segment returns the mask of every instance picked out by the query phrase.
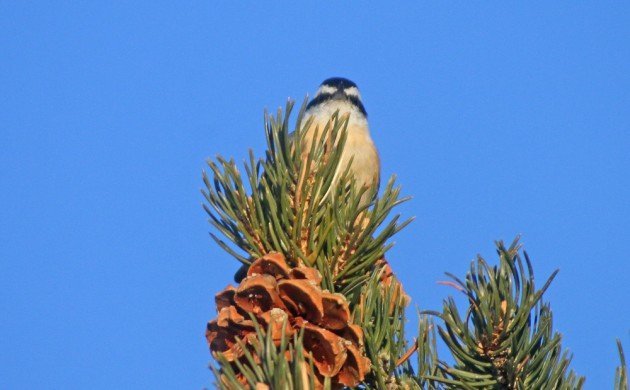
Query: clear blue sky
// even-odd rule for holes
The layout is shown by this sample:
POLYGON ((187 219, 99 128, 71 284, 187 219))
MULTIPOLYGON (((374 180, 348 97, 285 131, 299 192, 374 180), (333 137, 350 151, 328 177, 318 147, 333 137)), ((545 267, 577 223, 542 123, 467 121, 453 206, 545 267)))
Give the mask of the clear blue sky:
POLYGON ((406 194, 415 197, 399 211, 418 220, 400 234, 389 258, 416 304, 423 309, 440 309, 442 298, 455 291, 436 284, 446 270, 463 276, 477 252, 494 262, 493 239, 511 240, 519 233, 533 260, 539 285, 556 267, 562 270, 547 294, 555 315, 555 326, 574 355, 573 368, 587 376, 587 388, 610 388, 617 362, 614 338, 620 337, 630 353, 630 5, 620 2, 446 5, 275 5, 221 6, 206 2, 64 2, 3 2, 0 6, 0 286, 0 389, 144 388, 197 389, 211 384, 210 359, 204 339, 205 322, 214 316, 213 295, 230 281, 237 264, 211 242, 199 191, 205 158, 219 153, 244 160, 248 148, 263 152, 262 109, 283 106, 288 96, 301 100, 328 76, 345 76, 359 83, 387 177, 396 172, 406 194))

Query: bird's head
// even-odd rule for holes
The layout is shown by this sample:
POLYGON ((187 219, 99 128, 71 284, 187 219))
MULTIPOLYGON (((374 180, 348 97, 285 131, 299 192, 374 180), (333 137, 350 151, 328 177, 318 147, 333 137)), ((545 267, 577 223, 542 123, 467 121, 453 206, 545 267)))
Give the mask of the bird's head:
POLYGON ((362 102, 360 93, 356 84, 349 79, 338 77, 332 77, 323 81, 320 86, 313 99, 307 104, 307 110, 311 110, 319 108, 328 107, 332 108, 337 107, 342 108, 346 106, 351 109, 355 109, 366 117, 368 116, 362 102))

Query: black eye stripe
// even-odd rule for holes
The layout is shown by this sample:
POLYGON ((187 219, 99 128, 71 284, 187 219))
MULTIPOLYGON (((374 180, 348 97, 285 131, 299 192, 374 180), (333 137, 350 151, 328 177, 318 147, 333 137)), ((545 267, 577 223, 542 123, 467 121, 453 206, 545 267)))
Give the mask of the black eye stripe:
POLYGON ((367 118, 367 113, 360 99, 356 96, 348 96, 348 99, 361 111, 363 115, 367 118))
MULTIPOLYGON (((318 95, 307 104, 307 110, 313 107, 332 99, 333 94, 329 93, 322 93, 318 95)), ((367 119, 367 113, 360 99, 356 96, 347 96, 347 100, 349 100, 367 119)))
POLYGON ((308 109, 312 107, 320 104, 327 100, 331 99, 333 94, 329 93, 322 93, 318 95, 308 103, 307 108, 308 109))

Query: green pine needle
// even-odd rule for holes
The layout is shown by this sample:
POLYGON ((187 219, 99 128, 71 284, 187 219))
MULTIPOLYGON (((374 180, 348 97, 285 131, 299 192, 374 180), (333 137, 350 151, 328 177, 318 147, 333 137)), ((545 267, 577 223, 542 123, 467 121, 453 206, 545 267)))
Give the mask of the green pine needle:
POLYGON ((617 367, 616 372, 615 379, 615 383, 614 390, 629 390, 628 377, 628 369, 626 363, 625 356, 622 345, 620 340, 617 340, 617 344, 620 361, 620 365, 617 367))

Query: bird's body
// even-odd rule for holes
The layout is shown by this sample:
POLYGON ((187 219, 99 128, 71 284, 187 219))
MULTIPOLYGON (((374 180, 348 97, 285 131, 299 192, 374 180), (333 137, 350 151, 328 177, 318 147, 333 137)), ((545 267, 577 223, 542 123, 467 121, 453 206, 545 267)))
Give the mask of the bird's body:
MULTIPOLYGON (((308 105, 305 114, 305 119, 314 118, 304 137, 305 145, 311 145, 317 129, 320 134, 335 112, 339 112, 339 117, 348 116, 347 133, 347 138, 336 175, 336 180, 345 171, 352 158, 350 173, 355 178, 357 187, 378 188, 380 179, 380 163, 377 150, 371 138, 367 118, 367 114, 363 105, 356 84, 349 80, 342 78, 332 78, 324 81, 321 85, 315 96, 308 105)), ((305 147, 303 153, 308 153, 308 147, 305 147)), ((320 142, 327 142, 323 138, 320 142)), ((364 196, 365 202, 369 200, 364 196)))

